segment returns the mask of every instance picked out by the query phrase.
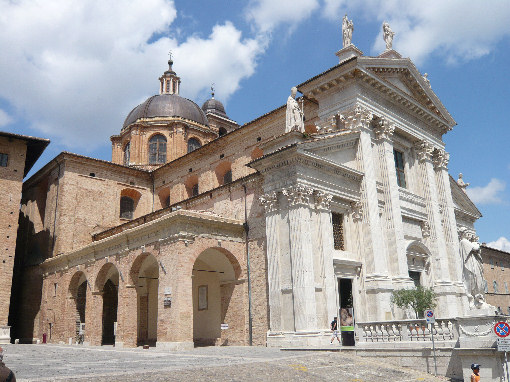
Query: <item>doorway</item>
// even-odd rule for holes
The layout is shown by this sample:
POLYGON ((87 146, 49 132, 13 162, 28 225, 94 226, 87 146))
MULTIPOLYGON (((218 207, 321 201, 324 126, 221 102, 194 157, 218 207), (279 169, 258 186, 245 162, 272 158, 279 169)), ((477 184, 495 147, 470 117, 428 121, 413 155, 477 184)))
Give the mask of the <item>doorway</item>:
POLYGON ((338 278, 339 304, 339 311, 340 327, 343 346, 355 346, 354 333, 354 313, 353 304, 352 283, 352 279, 342 278, 338 278))
POLYGON ((102 345, 115 345, 115 324, 117 321, 117 316, 118 294, 117 288, 110 278, 105 283, 103 290, 103 313, 102 322, 103 326, 102 337, 102 345))

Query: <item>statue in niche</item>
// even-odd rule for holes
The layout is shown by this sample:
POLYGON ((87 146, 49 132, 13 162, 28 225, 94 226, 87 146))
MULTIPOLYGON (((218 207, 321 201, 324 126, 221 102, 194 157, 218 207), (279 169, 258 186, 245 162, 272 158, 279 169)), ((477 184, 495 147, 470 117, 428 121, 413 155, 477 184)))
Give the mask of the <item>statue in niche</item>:
POLYGON ((344 48, 352 44, 353 22, 353 21, 348 19, 347 14, 346 14, 343 19, 342 26, 343 47, 344 48))
POLYGON ((461 173, 459 173, 459 176, 457 182, 458 186, 465 192, 466 192, 466 188, 468 187, 470 183, 465 183, 463 180, 463 174, 461 173))
POLYGON ((299 106, 295 98, 297 93, 297 88, 292 86, 291 90, 291 94, 288 98, 287 102, 286 117, 286 127, 285 132, 296 131, 303 132, 304 134, 304 129, 303 112, 299 106))
POLYGON ((395 32, 392 31, 388 23, 386 22, 384 22, 382 26, 383 32, 383 37, 386 44, 386 50, 391 50, 392 48, 393 36, 394 38, 395 32))
POLYGON ((478 243, 478 239, 474 234, 470 233, 464 227, 460 232, 460 255, 463 262, 463 279, 467 294, 470 308, 473 309, 485 309, 491 307, 485 301, 484 294, 485 286, 484 282, 482 262, 480 244, 478 243))

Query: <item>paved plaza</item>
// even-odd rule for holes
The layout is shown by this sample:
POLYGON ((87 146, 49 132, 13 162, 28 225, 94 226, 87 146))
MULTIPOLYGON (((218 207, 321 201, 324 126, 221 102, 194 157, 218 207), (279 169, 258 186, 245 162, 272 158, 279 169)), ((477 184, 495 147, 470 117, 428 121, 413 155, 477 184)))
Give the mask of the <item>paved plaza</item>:
POLYGON ((6 352, 4 361, 15 373, 19 381, 155 381, 287 381, 291 380, 308 381, 355 381, 359 382, 382 381, 444 381, 444 378, 437 378, 425 373, 393 366, 374 359, 361 358, 349 352, 309 351, 282 351, 278 349, 261 347, 209 347, 199 348, 189 351, 164 351, 155 348, 145 349, 121 349, 110 347, 96 347, 53 345, 5 345, 6 352))

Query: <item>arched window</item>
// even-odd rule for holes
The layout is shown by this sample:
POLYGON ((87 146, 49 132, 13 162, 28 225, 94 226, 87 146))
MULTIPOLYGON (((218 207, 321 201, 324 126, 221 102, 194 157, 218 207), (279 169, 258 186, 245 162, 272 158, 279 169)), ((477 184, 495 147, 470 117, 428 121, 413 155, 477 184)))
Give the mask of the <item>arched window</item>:
POLYGON ((123 164, 127 166, 128 164, 129 166, 130 156, 130 144, 129 142, 125 145, 124 149, 123 164))
POLYGON ((193 197, 198 195, 199 193, 199 187, 198 183, 196 184, 192 187, 192 189, 191 196, 193 197))
POLYGON ((219 136, 222 136, 227 134, 227 130, 225 128, 221 127, 220 129, 219 127, 219 136))
POLYGON ((149 164, 162 164, 166 163, 166 145, 167 139, 162 135, 158 134, 153 136, 149 141, 149 164))
POLYGON ((133 219, 134 205, 134 200, 131 198, 127 196, 122 196, 120 200, 120 218, 127 219, 133 219))
POLYGON ((189 153, 201 147, 201 144, 198 140, 194 138, 190 138, 188 141, 187 148, 187 152, 189 153))
POLYGON ((223 184, 231 183, 232 181, 232 172, 233 171, 229 170, 224 174, 223 179, 223 184))

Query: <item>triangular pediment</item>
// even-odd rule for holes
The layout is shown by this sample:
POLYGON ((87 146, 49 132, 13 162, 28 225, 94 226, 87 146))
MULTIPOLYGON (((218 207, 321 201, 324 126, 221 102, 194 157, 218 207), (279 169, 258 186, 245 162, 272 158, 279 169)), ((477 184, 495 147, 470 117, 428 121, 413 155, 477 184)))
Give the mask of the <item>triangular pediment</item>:
POLYGON ((470 199, 468 195, 463 191, 461 187, 459 187, 456 181, 450 176, 450 186, 452 193, 452 197, 454 204, 455 208, 476 219, 482 216, 482 215, 475 205, 470 199))
POLYGON ((419 105, 421 107, 442 120, 451 128, 457 123, 454 120, 432 89, 429 80, 422 75, 409 58, 364 57, 359 59, 360 66, 373 81, 375 86, 379 87, 385 85, 391 90, 409 99, 409 101, 419 105))

